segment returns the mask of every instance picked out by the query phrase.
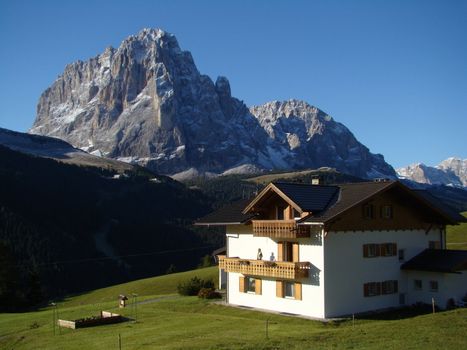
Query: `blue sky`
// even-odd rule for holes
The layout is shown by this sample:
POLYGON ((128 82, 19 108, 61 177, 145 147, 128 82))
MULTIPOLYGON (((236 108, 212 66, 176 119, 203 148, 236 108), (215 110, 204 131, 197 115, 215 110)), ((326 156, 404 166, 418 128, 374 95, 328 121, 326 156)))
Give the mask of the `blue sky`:
POLYGON ((39 96, 63 70, 66 64, 96 56, 110 45, 117 47, 124 38, 146 27, 162 28, 176 35, 182 49, 191 51, 199 70, 215 79, 219 74, 229 78, 233 95, 249 105, 261 104, 271 100, 302 99, 320 108, 344 124, 374 153, 382 153, 390 164, 396 167, 419 161, 432 166, 450 156, 467 157, 467 1, 458 0, 352 1, 348 0, 220 1, 143 0, 123 1, 42 1, 0 0, 0 126, 24 132, 32 125, 39 96))

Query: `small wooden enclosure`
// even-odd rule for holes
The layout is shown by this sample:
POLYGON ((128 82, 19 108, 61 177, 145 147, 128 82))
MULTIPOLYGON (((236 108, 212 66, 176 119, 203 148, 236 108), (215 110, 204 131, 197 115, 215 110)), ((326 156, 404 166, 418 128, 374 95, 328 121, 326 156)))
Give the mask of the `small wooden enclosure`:
POLYGON ((118 323, 124 321, 124 319, 121 315, 105 311, 101 311, 99 316, 92 316, 88 318, 79 319, 70 321, 68 320, 63 320, 59 319, 57 322, 58 326, 61 327, 74 329, 79 328, 90 327, 107 324, 118 323))

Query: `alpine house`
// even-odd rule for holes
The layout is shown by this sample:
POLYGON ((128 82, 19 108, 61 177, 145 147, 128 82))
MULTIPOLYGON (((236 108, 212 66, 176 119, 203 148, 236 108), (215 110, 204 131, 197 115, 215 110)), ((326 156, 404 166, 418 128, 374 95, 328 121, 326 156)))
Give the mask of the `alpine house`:
POLYGON ((446 250, 446 225, 455 225, 464 218, 438 202, 428 194, 412 190, 397 181, 380 181, 335 185, 328 185, 293 183, 270 183, 253 200, 240 201, 198 220, 197 225, 226 226, 226 255, 219 256, 220 283, 227 291, 227 303, 232 304, 317 318, 329 318, 414 304, 418 302, 431 303, 433 299, 441 309, 449 303, 459 301, 467 294, 467 251, 446 250))

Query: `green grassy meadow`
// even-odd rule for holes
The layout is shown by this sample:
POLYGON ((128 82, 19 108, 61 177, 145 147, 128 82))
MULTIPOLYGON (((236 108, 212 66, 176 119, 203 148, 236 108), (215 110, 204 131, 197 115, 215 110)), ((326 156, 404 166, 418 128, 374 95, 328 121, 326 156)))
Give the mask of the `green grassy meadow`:
POLYGON ((196 276, 203 278, 217 278, 217 267, 211 267, 187 272, 146 279, 98 290, 58 302, 59 319, 73 319, 98 314, 100 310, 119 312, 133 319, 136 311, 130 306, 124 309, 116 308, 118 294, 138 293, 138 300, 148 301, 137 305, 137 320, 117 324, 72 330, 63 328, 54 335, 52 307, 33 312, 12 314, 0 314, 0 349, 119 349, 119 334, 122 349, 382 349, 467 349, 467 308, 394 320, 386 319, 363 319, 336 321, 328 323, 225 306, 217 302, 202 300, 196 297, 183 297, 175 294, 178 282, 196 276), (266 337, 266 320, 268 324, 268 337, 266 337))
MULTIPOLYGON (((448 249, 458 249, 467 250, 467 223, 463 223, 453 226, 448 226, 446 234, 447 246, 448 249)), ((460 213, 465 217, 467 217, 467 212, 460 213)))

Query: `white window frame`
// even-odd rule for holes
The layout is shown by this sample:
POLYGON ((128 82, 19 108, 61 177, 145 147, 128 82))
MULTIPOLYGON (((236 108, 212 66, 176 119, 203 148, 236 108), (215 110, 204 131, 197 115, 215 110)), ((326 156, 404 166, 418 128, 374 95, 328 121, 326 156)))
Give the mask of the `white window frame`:
POLYGON ((414 279, 413 282, 413 287, 415 291, 422 291, 423 289, 423 281, 419 279, 414 279), (419 287, 418 285, 419 283, 419 287))
POLYGON ((429 283, 429 287, 431 292, 438 292, 439 290, 439 282, 436 280, 430 280, 429 283), (433 288, 434 284, 436 287, 437 288, 433 288))

